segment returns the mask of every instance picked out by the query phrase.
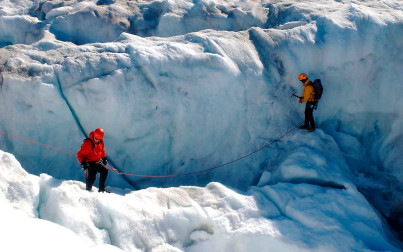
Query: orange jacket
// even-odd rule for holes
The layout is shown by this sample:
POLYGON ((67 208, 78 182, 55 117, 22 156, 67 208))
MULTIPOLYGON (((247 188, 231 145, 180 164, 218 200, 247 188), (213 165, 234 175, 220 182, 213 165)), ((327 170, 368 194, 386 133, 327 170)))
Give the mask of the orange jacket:
POLYGON ((302 96, 302 102, 312 101, 316 101, 315 100, 314 96, 315 98, 314 86, 313 88, 312 83, 308 78, 307 81, 303 84, 304 88, 302 96))
POLYGON ((102 141, 101 139, 99 143, 95 143, 93 139, 94 132, 90 132, 89 138, 85 139, 82 145, 80 150, 77 154, 77 158, 80 163, 85 160, 90 162, 91 161, 99 162, 101 159, 106 157, 106 156, 103 139, 102 141))

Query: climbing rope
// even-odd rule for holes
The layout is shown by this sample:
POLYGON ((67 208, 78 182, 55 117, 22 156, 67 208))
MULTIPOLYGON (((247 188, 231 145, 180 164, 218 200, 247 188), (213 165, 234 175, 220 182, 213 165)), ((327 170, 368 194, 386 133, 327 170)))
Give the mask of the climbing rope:
POLYGON ((13 137, 19 139, 36 144, 44 146, 50 148, 56 149, 56 150, 72 154, 78 154, 67 150, 61 149, 56 147, 41 143, 28 139, 16 136, 2 131, 0 131, 0 133, 5 135, 13 137))
MULTIPOLYGON (((109 165, 107 165, 108 169, 118 174, 128 176, 142 177, 155 178, 163 178, 176 177, 192 175, 207 172, 219 168, 226 166, 233 163, 237 162, 265 149, 286 136, 292 132, 300 126, 304 122, 301 122, 296 126, 288 131, 284 134, 269 143, 258 149, 250 153, 228 162, 215 166, 205 169, 192 172, 179 174, 163 175, 143 175, 126 173, 120 172, 116 169, 109 165)), ((0 134, 2 134, 16 138, 22 140, 50 148, 56 149, 56 150, 76 155, 77 153, 66 150, 45 144, 34 141, 24 138, 13 135, 2 131, 0 131, 0 134)))

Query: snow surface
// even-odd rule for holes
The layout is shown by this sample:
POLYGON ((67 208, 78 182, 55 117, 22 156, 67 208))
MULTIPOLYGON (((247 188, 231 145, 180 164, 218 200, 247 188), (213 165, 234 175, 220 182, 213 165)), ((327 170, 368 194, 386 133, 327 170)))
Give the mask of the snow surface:
POLYGON ((0 180, 1 222, 0 234, 2 238, 1 249, 19 251, 26 249, 37 251, 72 251, 121 251, 161 251, 342 251, 400 251, 387 240, 381 220, 367 201, 353 186, 343 189, 307 184, 279 183, 269 186, 251 187, 245 192, 234 190, 216 182, 209 183, 206 187, 185 186, 168 188, 150 188, 137 191, 110 188, 114 193, 108 194, 86 191, 84 182, 69 180, 58 180, 46 174, 35 176, 27 173, 13 155, 0 151, 0 180))
MULTIPOLYGON (((155 197, 166 190, 186 190, 184 186, 200 186, 193 190, 208 191, 212 186, 236 188, 240 198, 258 193, 283 199, 304 191, 306 185, 313 194, 296 196, 317 202, 324 190, 347 193, 329 201, 349 203, 351 194, 361 207, 356 187, 387 220, 402 223, 403 203, 403 134, 402 93, 403 3, 399 1, 294 1, 188 0, 140 1, 101 0, 93 1, 51 1, 5 0, 0 2, 0 130, 12 134, 74 152, 78 150, 87 133, 99 127, 104 128, 107 154, 111 164, 121 172, 145 175, 167 175, 194 172, 228 162, 253 151, 276 139, 303 120, 303 108, 290 94, 303 91, 296 77, 303 71, 312 79, 320 78, 326 89, 315 115, 319 130, 312 134, 296 131, 255 155, 224 167, 196 175, 170 178, 141 178, 110 173, 106 185, 129 190, 153 187, 178 187, 174 189, 156 189, 155 197)), ((16 194, 6 196, 11 202, 26 201, 36 205, 29 210, 29 204, 17 204, 29 218, 44 217, 35 212, 37 205, 46 205, 44 200, 35 198, 37 187, 54 188, 46 183, 75 184, 85 180, 75 156, 0 134, 0 149, 15 155, 24 168, 36 178, 28 179, 30 186, 19 186, 16 194)), ((313 220, 306 219, 305 213, 317 209, 297 200, 305 208, 285 216, 310 229, 326 218, 335 218, 344 231, 353 241, 345 242, 346 250, 365 249, 378 250, 377 245, 389 250, 390 243, 381 241, 384 236, 379 226, 367 233, 357 224, 353 232, 338 216, 337 210, 325 211, 313 220)), ((150 248, 161 249, 207 249, 214 241, 209 232, 181 233, 184 237, 175 233, 173 243, 166 234, 156 235, 155 242, 115 244, 104 230, 90 232, 84 242, 89 246, 110 243, 125 250, 127 245, 142 250, 150 248), (199 247, 190 237, 206 241, 199 247)), ((339 250, 338 244, 329 245, 334 240, 316 234, 306 237, 300 233, 287 229, 278 231, 298 249, 319 249, 322 238, 327 249, 339 250)), ((267 246, 257 233, 236 238, 223 231, 231 251, 237 242, 267 246)), ((274 239, 279 249, 294 250, 279 239, 274 239)), ((50 220, 63 225, 77 233, 81 233, 54 216, 50 220)), ((142 192, 124 192, 122 197, 142 192)), ((271 214, 261 218, 272 221, 271 214)), ((85 208, 84 212, 93 213, 93 209, 85 208)), ((248 223, 241 218, 242 227, 248 223)), ((368 214, 359 218, 370 218, 368 214)))

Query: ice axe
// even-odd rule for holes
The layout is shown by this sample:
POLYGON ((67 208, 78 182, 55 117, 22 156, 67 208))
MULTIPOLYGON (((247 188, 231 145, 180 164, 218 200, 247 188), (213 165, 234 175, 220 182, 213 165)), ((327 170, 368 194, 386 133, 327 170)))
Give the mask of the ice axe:
POLYGON ((302 99, 302 97, 301 96, 297 96, 296 93, 298 92, 294 92, 291 96, 292 98, 294 96, 300 99, 302 99))

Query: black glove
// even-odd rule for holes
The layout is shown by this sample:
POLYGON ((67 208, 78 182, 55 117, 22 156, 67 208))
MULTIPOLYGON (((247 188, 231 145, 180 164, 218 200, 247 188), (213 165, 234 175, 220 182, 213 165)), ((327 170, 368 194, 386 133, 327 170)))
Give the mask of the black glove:
POLYGON ((83 160, 81 164, 84 170, 88 169, 89 167, 89 163, 85 160, 83 160))
POLYGON ((102 158, 102 163, 105 165, 107 165, 107 161, 106 157, 104 158, 102 158))

